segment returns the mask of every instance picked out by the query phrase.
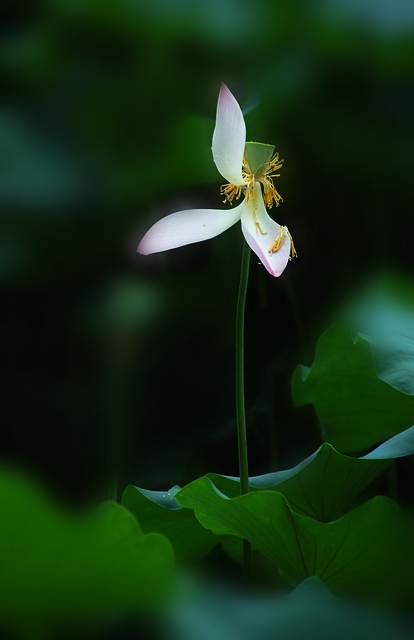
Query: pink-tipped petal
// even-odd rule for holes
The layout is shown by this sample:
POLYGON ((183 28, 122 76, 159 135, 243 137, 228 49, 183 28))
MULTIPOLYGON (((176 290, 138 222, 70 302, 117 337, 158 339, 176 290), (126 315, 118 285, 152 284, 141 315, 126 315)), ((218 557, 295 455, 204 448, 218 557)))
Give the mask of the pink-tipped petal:
POLYGON ((270 251, 280 233, 281 226, 270 218, 265 208, 262 195, 260 184, 255 184, 255 197, 246 202, 242 212, 241 220, 244 237, 251 248, 256 254, 269 273, 276 277, 280 276, 288 263, 291 247, 290 238, 282 226, 282 228, 284 238, 278 251, 270 251), (255 201, 257 206, 255 212, 255 201))
POLYGON ((241 170, 246 138, 246 128, 242 112, 236 100, 225 84, 222 84, 218 99, 216 121, 212 142, 212 146, 213 158, 218 170, 227 181, 238 186, 244 184, 241 170))
POLYGON ((243 204, 227 210, 201 209, 186 210, 168 215, 153 225, 140 242, 137 252, 147 255, 210 239, 223 232, 240 220, 243 204))

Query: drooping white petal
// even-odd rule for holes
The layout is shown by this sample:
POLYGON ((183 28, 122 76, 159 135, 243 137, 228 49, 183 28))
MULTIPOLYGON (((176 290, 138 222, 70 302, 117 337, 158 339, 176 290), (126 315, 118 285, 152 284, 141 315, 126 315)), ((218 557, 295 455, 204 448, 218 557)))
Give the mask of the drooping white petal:
POLYGON ((210 239, 223 232, 240 220, 244 202, 237 207, 226 210, 202 209, 185 210, 168 215, 153 225, 140 242, 137 252, 146 255, 159 252, 210 239))
POLYGON ((213 159, 221 175, 229 182, 238 186, 245 184, 242 177, 242 162, 246 139, 246 128, 242 112, 236 100, 225 84, 223 82, 219 95, 217 107, 216 123, 213 135, 212 144, 213 159))
POLYGON ((289 258, 291 245, 290 238, 285 229, 269 217, 264 205, 260 184, 255 184, 255 197, 246 202, 242 212, 241 220, 244 237, 251 248, 257 255, 262 263, 270 274, 276 277, 280 276, 287 264, 289 258), (275 242, 280 236, 280 230, 281 228, 284 238, 278 251, 270 251, 275 242))

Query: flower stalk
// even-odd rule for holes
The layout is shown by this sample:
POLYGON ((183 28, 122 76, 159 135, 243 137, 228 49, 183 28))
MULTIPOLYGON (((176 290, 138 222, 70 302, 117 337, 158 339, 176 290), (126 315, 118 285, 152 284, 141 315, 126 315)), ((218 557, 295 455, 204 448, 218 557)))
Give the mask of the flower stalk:
MULTIPOLYGON (((240 495, 246 495, 249 491, 248 456, 247 441, 245 403, 244 380, 244 330, 245 306, 249 273, 250 259, 250 249, 247 243, 243 242, 243 248, 239 287, 236 311, 236 411, 240 484, 240 495)), ((243 539, 243 565, 245 577, 250 579, 251 573, 251 544, 247 541, 243 539)))

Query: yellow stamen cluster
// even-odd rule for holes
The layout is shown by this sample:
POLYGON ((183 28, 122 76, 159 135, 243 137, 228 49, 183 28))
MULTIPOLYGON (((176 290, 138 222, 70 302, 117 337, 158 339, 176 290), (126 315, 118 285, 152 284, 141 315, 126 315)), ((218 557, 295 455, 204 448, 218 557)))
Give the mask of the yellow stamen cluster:
POLYGON ((225 196, 224 204, 227 202, 232 203, 234 198, 239 199, 243 191, 247 201, 253 197, 256 182, 261 183, 263 188, 263 197, 266 207, 271 208, 275 203, 276 207, 283 199, 277 191, 273 182, 273 177, 277 177, 281 174, 273 173, 282 167, 283 160, 279 160, 279 154, 275 153, 271 160, 265 163, 258 168, 256 172, 252 172, 245 157, 243 158, 242 167, 242 177, 245 184, 240 186, 229 183, 221 187, 221 194, 225 196))
POLYGON ((293 239, 289 231, 287 231, 288 234, 290 238, 291 248, 290 253, 289 260, 291 260, 296 257, 297 259, 298 255, 293 241, 293 239))
POLYGON ((284 232, 288 228, 280 226, 278 236, 268 250, 269 253, 271 254, 275 253, 280 250, 284 243, 286 236, 284 232))
POLYGON ((284 243, 287 236, 289 237, 290 241, 290 253, 289 260, 291 260, 295 257, 298 257, 294 244, 291 234, 286 226, 280 226, 278 236, 268 250, 269 254, 273 254, 280 250, 284 243))
POLYGON ((224 203, 228 202, 232 203, 232 202, 235 197, 237 201, 241 197, 243 187, 234 185, 234 184, 229 183, 222 186, 220 190, 220 194, 225 195, 224 203))
POLYGON ((281 168, 283 164, 283 160, 279 160, 279 154, 275 153, 270 162, 264 164, 262 172, 257 179, 263 186, 263 196, 265 204, 270 209, 274 203, 277 207, 283 199, 277 191, 274 185, 273 180, 274 177, 278 177, 281 175, 274 172, 281 168))

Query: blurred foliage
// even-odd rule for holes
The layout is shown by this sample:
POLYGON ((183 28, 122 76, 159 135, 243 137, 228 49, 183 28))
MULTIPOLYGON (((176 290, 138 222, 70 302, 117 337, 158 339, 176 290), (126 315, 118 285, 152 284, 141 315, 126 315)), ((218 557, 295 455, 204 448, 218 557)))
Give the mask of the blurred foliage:
POLYGON ((413 289, 401 284, 390 288, 390 279, 376 282, 362 294, 350 306, 319 339, 314 363, 311 368, 298 366, 291 382, 296 406, 311 402, 315 406, 325 438, 342 451, 360 451, 410 426, 414 421, 413 372, 413 328, 414 312, 413 289))
POLYGON ((315 405, 325 438, 341 451, 361 451, 406 428, 413 423, 414 409, 414 398, 404 394, 377 378, 376 372, 371 350, 362 337, 358 336, 353 342, 350 327, 332 326, 319 340, 314 364, 310 369, 298 367, 292 380, 294 400, 297 406, 311 402, 315 405))
POLYGON ((414 354, 414 291, 412 284, 400 279, 388 278, 377 282, 353 305, 349 315, 353 331, 358 333, 370 344, 377 372, 379 378, 400 391, 408 395, 414 395, 414 371, 412 365, 414 354))
POLYGON ((104 624, 132 612, 153 610, 165 601, 172 584, 173 556, 170 544, 166 538, 156 533, 144 535, 135 519, 121 506, 111 503, 104 504, 93 513, 81 518, 70 517, 55 507, 29 480, 3 471, 0 480, 0 499, 2 507, 2 524, 0 532, 0 553, 2 570, 0 620, 1 629, 19 631, 23 637, 46 637, 51 630, 79 627, 80 623, 104 624))
POLYGON ((277 636, 281 640, 328 640, 333 637, 339 640, 364 640, 371 636, 379 640, 397 639, 404 640, 411 637, 412 631, 405 621, 377 607, 371 607, 365 610, 357 603, 338 599, 330 593, 318 578, 312 577, 301 583, 292 593, 257 597, 249 597, 237 590, 218 584, 200 584, 194 581, 188 588, 185 595, 169 614, 166 621, 166 640, 209 640, 213 637, 217 640, 252 640, 259 637, 263 640, 272 640, 277 636))

